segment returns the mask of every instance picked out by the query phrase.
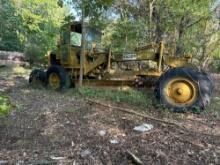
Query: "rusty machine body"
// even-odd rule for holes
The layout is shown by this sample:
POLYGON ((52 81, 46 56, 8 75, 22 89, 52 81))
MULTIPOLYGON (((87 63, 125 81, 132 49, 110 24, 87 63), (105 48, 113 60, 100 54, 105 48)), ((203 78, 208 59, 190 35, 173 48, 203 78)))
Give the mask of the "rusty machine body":
MULTIPOLYGON (((83 69, 83 81, 85 84, 100 85, 132 85, 143 86, 147 84, 150 77, 158 78, 155 89, 155 96, 164 106, 180 111, 187 109, 191 109, 195 107, 202 109, 210 102, 210 97, 212 89, 212 82, 209 76, 205 73, 194 68, 192 68, 190 63, 191 57, 189 56, 175 57, 170 55, 165 48, 164 44, 162 41, 158 44, 150 44, 136 49, 135 52, 129 53, 116 53, 111 51, 111 49, 104 49, 100 46, 101 40, 101 32, 95 28, 86 25, 86 48, 84 56, 83 69), (149 66, 149 62, 155 66, 149 66)), ((33 70, 29 80, 31 83, 40 80, 50 87, 55 90, 77 84, 80 72, 80 59, 82 28, 81 23, 77 22, 74 22, 64 25, 61 29, 60 39, 58 43, 56 51, 48 53, 48 69, 45 71, 38 69, 33 70)))

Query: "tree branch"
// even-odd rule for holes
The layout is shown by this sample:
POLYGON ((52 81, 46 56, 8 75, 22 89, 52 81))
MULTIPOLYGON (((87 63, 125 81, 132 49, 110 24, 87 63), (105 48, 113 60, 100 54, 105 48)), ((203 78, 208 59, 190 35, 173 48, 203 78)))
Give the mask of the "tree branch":
POLYGON ((185 29, 186 28, 187 29, 193 26, 203 20, 206 20, 210 17, 203 17, 199 18, 199 19, 195 21, 190 23, 191 24, 186 25, 185 29))

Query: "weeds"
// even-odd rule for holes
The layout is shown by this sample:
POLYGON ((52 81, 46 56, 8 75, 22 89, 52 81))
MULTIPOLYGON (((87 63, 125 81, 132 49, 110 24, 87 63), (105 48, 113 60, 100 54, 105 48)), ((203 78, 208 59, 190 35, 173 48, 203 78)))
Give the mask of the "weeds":
POLYGON ((79 88, 73 89, 74 95, 79 97, 81 96, 89 98, 104 100, 110 100, 119 103, 127 103, 130 105, 132 105, 144 108, 148 107, 152 105, 152 99, 149 92, 141 91, 130 88, 126 90, 118 89, 110 89, 96 88, 82 87, 84 88, 79 88))
POLYGON ((0 96, 0 116, 6 116, 10 113, 11 107, 9 100, 6 96, 0 96))
POLYGON ((19 112, 25 111, 24 110, 24 109, 22 105, 21 104, 17 104, 16 107, 16 111, 19 112))
POLYGON ((220 116, 220 112, 219 107, 220 103, 219 99, 220 101, 219 97, 213 97, 213 98, 210 105, 203 111, 202 112, 201 114, 205 115, 208 116, 206 115, 212 116, 216 118, 219 118, 220 116))

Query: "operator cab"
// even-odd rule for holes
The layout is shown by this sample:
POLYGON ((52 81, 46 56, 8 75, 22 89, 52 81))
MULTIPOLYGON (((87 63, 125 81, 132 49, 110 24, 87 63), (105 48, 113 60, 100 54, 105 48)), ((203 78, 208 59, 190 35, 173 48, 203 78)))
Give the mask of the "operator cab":
MULTIPOLYGON (((80 58, 81 43, 82 37, 82 26, 81 22, 71 22, 73 23, 68 23, 64 25, 61 27, 60 36, 60 41, 58 45, 57 54, 61 64, 66 68, 79 68, 80 58)), ((92 57, 93 54, 96 54, 93 52, 100 52, 101 44, 101 38, 102 34, 100 30, 94 27, 92 27, 87 24, 86 23, 85 46, 85 50, 86 58, 88 58, 88 60, 91 60, 91 56, 92 60, 94 60, 94 57, 92 57)))
MULTIPOLYGON (((81 23, 77 22, 75 22, 73 23, 64 25, 61 29, 61 44, 69 44, 72 46, 77 47, 81 47, 82 31, 82 27, 81 23)), ((86 44, 86 49, 90 49, 92 45, 93 44, 97 44, 98 46, 101 42, 101 35, 102 35, 101 31, 93 27, 86 25, 86 38, 85 36, 86 44)))

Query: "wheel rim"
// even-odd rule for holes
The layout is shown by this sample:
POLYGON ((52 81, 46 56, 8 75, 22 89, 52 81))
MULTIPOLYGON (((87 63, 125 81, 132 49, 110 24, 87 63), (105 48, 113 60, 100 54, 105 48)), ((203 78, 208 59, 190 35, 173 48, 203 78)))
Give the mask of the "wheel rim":
POLYGON ((60 80, 59 76, 55 73, 51 73, 49 76, 49 83, 50 87, 52 87, 54 89, 58 89, 60 86, 60 80))
POLYGON ((165 88, 166 97, 168 101, 169 102, 173 105, 177 105, 184 106, 190 105, 196 101, 197 95, 197 87, 194 82, 191 81, 187 79, 183 78, 175 78, 169 82, 165 88))

